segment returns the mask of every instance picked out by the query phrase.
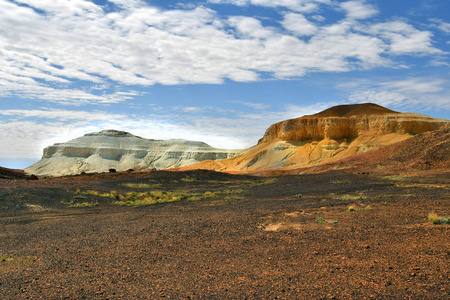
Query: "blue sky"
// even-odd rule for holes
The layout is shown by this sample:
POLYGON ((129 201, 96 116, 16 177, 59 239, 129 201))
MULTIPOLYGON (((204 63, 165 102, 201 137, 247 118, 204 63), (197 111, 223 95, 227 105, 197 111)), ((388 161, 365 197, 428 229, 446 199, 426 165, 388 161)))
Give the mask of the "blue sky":
POLYGON ((334 105, 354 103, 373 102, 398 111, 420 113, 435 117, 448 119, 450 114, 450 17, 450 0, 230 0, 176 1, 148 0, 0 0, 0 166, 23 168, 39 160, 44 147, 102 129, 124 130, 146 138, 159 139, 180 138, 203 141, 220 148, 245 148, 254 145, 268 126, 279 121, 317 112, 334 105))

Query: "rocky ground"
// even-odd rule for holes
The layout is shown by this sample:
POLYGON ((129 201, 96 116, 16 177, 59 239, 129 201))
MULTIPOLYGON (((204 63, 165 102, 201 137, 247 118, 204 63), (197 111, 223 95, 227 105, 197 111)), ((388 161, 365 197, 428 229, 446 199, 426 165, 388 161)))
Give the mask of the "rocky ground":
POLYGON ((0 179, 0 294, 2 299, 229 299, 450 299, 450 226, 429 224, 427 217, 431 211, 441 215, 450 215, 450 173, 383 176, 352 171, 334 171, 318 174, 285 176, 273 178, 231 175, 207 171, 174 172, 159 171, 143 173, 116 173, 78 176, 54 179, 26 180, 0 179), (161 198, 173 202, 139 206, 138 201, 144 193, 150 197, 150 191, 158 192, 161 198))

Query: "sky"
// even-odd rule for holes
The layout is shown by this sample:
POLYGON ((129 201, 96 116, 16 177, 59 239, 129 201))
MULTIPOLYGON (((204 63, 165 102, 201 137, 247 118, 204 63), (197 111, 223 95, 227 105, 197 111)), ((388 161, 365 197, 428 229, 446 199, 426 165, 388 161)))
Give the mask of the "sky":
POLYGON ((318 112, 334 105, 373 102, 397 111, 419 113, 438 118, 450 119, 450 0, 211 0, 192 1, 140 0, 0 0, 0 167, 24 168, 39 160, 45 147, 104 129, 122 130, 149 139, 182 139, 202 141, 219 148, 247 148, 256 144, 270 125, 280 121, 318 112))

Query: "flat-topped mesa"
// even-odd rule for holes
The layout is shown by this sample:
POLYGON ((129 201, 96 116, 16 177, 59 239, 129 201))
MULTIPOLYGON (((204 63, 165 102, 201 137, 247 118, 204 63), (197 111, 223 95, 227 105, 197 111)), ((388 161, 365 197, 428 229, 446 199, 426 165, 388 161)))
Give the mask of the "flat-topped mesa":
POLYGON ((448 121, 436 119, 421 114, 402 113, 396 112, 372 103, 365 104, 343 105, 333 107, 313 115, 307 115, 299 118, 287 120, 274 124, 267 129, 263 138, 259 140, 258 144, 265 143, 274 140, 279 140, 291 142, 297 142, 311 140, 353 140, 364 134, 370 134, 376 136, 386 135, 394 133, 399 134, 408 134, 413 135, 429 131, 440 129, 448 125, 448 121))
POLYGON ((106 130, 103 130, 98 132, 88 133, 83 136, 106 136, 123 137, 131 136, 140 138, 128 132, 110 129, 106 130))
POLYGON ((49 158, 56 155, 57 156, 76 157, 87 158, 92 155, 96 154, 105 159, 117 160, 121 156, 132 153, 136 158, 145 158, 151 150, 156 151, 182 152, 186 149, 196 149, 196 152, 213 152, 217 154, 217 158, 213 154, 212 159, 224 159, 230 156, 222 154, 230 152, 229 150, 223 150, 214 148, 203 142, 191 141, 180 139, 163 140, 145 139, 125 131, 111 130, 103 130, 98 132, 88 133, 82 137, 74 139, 64 143, 57 143, 44 149, 42 158, 49 158))
POLYGON ((307 115, 304 117, 320 117, 324 118, 329 117, 346 117, 366 115, 377 115, 396 114, 400 113, 381 106, 373 103, 364 103, 360 104, 356 104, 340 105, 329 108, 325 110, 312 115, 307 115))
POLYGON ((226 160, 205 162, 190 166, 182 169, 210 169, 218 171, 251 171, 269 169, 298 169, 331 162, 344 158, 406 140, 417 134, 450 128, 450 120, 432 118, 424 115, 396 112, 375 104, 367 103, 365 104, 343 105, 333 107, 318 113, 280 122, 270 126, 257 144, 236 156, 226 160))
POLYGON ((120 171, 131 169, 138 170, 174 168, 184 166, 205 160, 217 160, 230 158, 242 150, 220 149, 214 148, 203 142, 178 139, 166 140, 155 140, 142 138, 127 132, 114 130, 104 130, 99 132, 89 133, 83 136, 64 143, 58 143, 44 149, 42 159, 24 170, 32 174, 50 176, 58 176, 78 174, 84 172, 103 172, 113 169, 120 171))

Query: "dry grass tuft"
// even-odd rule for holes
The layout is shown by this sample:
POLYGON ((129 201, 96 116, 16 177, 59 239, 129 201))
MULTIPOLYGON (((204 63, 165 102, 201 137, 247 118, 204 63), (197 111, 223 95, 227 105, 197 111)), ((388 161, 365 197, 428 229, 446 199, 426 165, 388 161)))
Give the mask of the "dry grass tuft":
POLYGON ((213 197, 208 193, 202 195, 197 193, 182 191, 176 191, 172 192, 160 191, 152 191, 144 193, 130 192, 124 196, 120 195, 120 200, 112 203, 116 205, 127 206, 132 206, 136 207, 146 205, 150 205, 160 203, 166 203, 180 201, 196 201, 213 197))
POLYGON ((435 224, 441 225, 443 224, 450 225, 450 216, 440 216, 433 212, 428 215, 428 219, 430 223, 435 224))
POLYGON ((362 200, 367 198, 367 196, 361 195, 341 195, 341 196, 333 198, 333 199, 338 200, 348 201, 355 200, 362 200))
POLYGON ((350 205, 347 209, 348 213, 349 212, 357 211, 359 209, 355 206, 354 205, 350 205))
POLYGON ((72 200, 68 202, 64 201, 62 201, 59 203, 66 205, 70 208, 84 208, 97 206, 100 204, 97 202, 89 202, 75 203, 74 200, 72 200))
POLYGON ((156 184, 137 183, 124 183, 121 185, 131 188, 146 189, 150 189, 161 188, 162 186, 163 185, 158 183, 156 184))

